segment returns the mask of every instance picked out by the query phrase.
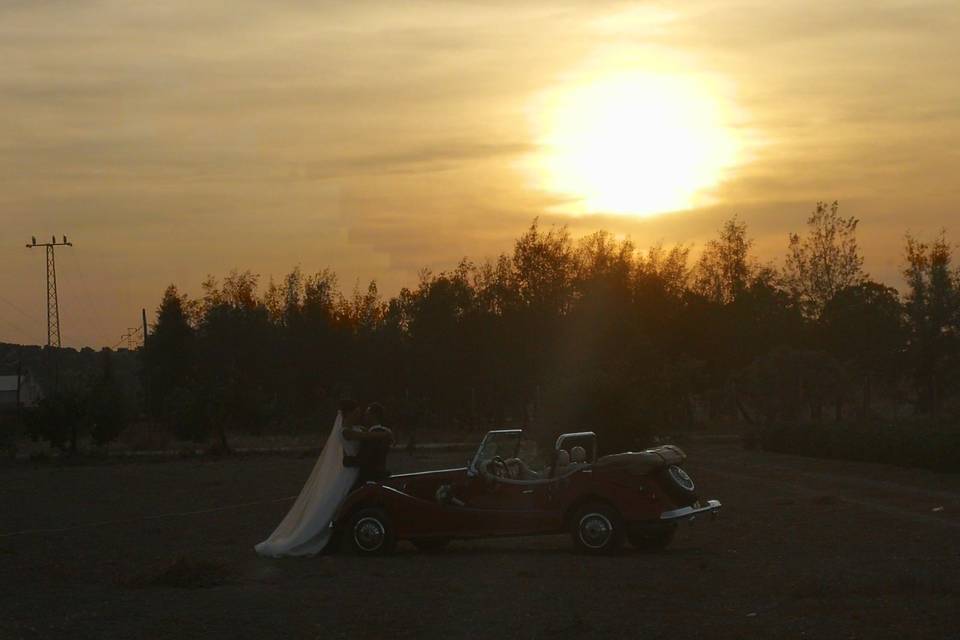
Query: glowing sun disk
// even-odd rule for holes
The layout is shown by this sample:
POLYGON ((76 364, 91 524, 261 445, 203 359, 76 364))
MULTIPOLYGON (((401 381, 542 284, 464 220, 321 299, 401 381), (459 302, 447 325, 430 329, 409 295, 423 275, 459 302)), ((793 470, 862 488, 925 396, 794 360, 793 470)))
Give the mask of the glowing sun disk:
POLYGON ((706 191, 718 184, 737 157, 738 143, 733 131, 725 123, 720 104, 692 79, 639 73, 615 76, 560 93, 548 99, 539 144, 542 151, 536 171, 541 186, 552 192, 569 196, 578 201, 578 208, 587 212, 625 213, 643 215, 690 208, 704 203, 706 191))

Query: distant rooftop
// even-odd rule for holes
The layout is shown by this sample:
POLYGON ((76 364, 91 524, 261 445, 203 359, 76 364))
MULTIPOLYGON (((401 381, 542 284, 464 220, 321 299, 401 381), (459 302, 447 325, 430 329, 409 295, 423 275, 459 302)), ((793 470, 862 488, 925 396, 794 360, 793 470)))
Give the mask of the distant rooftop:
POLYGON ((16 392, 18 387, 18 375, 15 374, 11 375, 0 375, 0 392, 16 392))

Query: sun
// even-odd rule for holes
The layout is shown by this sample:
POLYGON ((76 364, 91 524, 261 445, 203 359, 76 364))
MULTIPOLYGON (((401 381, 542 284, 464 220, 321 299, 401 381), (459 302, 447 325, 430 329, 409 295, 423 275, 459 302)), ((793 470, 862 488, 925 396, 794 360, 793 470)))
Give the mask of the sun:
POLYGON ((639 73, 624 73, 542 96, 535 110, 538 153, 534 162, 534 180, 537 186, 560 196, 568 203, 558 208, 573 213, 611 213, 644 216, 709 204, 711 189, 717 186, 737 161, 741 148, 734 129, 725 121, 730 117, 724 105, 699 83, 689 77, 639 73))

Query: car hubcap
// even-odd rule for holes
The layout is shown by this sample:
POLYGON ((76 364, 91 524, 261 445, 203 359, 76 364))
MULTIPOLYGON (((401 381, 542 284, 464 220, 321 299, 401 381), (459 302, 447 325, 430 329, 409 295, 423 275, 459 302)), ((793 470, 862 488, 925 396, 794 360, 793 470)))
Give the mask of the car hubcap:
POLYGON ((579 524, 579 535, 581 540, 585 546, 595 549, 602 548, 609 540, 613 532, 613 527, 609 519, 601 513, 589 513, 582 518, 579 524))
POLYGON ((357 547, 364 551, 369 552, 375 551, 381 547, 384 541, 386 534, 384 525, 377 519, 370 517, 361 518, 355 525, 354 530, 354 539, 357 547))

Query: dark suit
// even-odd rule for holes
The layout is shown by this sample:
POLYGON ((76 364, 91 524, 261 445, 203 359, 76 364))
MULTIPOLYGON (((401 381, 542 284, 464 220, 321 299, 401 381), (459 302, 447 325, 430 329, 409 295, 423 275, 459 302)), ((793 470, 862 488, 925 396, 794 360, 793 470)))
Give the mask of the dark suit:
POLYGON ((386 461, 392 441, 392 431, 380 424, 370 428, 370 433, 385 432, 391 435, 389 438, 362 441, 356 459, 360 470, 358 476, 357 485, 362 484, 368 481, 379 481, 391 476, 386 467, 386 461))

